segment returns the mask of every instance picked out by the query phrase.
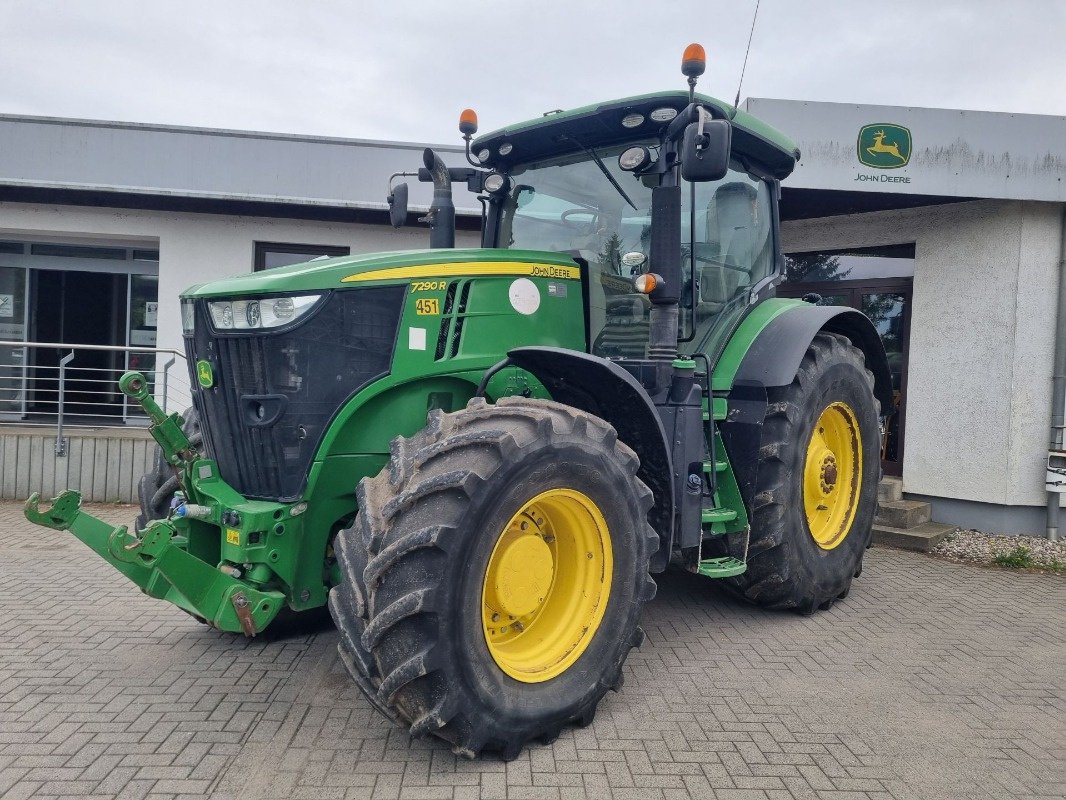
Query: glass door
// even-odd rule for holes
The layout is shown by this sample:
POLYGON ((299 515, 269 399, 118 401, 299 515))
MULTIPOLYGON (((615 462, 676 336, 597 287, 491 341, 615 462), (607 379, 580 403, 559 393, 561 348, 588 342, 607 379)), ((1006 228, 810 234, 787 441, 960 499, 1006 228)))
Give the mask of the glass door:
MULTIPOLYGON (((24 267, 0 266, 0 341, 26 341, 26 311, 27 271, 24 267)), ((0 345, 0 419, 22 419, 25 413, 26 348, 0 345)))
POLYGON ((888 474, 901 475, 903 442, 904 407, 910 296, 910 286, 904 291, 878 290, 872 291, 858 290, 858 308, 873 322, 879 333, 886 352, 892 383, 894 405, 892 409, 881 409, 887 418, 882 446, 882 459, 888 474))
MULTIPOLYGON (((158 275, 134 274, 130 276, 128 299, 128 314, 129 326, 127 345, 134 347, 154 348, 156 344, 158 305, 158 275)), ((126 369, 142 372, 148 380, 150 393, 155 394, 157 356, 153 353, 133 353, 127 353, 126 369)), ((134 417, 138 422, 147 417, 139 404, 132 404, 124 397, 124 418, 134 417)))

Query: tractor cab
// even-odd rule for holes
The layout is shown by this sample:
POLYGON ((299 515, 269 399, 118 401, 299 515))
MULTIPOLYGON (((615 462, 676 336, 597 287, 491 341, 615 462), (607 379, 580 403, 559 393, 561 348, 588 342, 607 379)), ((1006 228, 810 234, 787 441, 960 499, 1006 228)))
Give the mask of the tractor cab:
POLYGON ((588 271, 589 352, 606 357, 644 358, 647 354, 651 298, 634 286, 634 279, 649 273, 665 278, 670 266, 651 260, 652 230, 657 226, 677 230, 680 259, 680 285, 671 288, 680 293, 679 339, 703 350, 717 324, 748 304, 752 291, 765 287, 777 270, 776 219, 777 181, 789 173, 795 162, 796 149, 786 138, 711 97, 696 96, 691 104, 686 92, 667 92, 622 99, 554 115, 482 136, 473 143, 474 158, 504 179, 497 191, 491 192, 483 242, 486 246, 551 251, 570 255, 588 271), (670 164, 679 157, 677 140, 684 130, 677 122, 693 107, 705 109, 711 119, 731 119, 734 131, 725 174, 713 180, 682 180, 677 220, 653 216, 654 189, 676 183, 670 164))
MULTIPOLYGON (((669 91, 620 99, 546 115, 472 139, 477 119, 468 109, 460 120, 472 169, 450 169, 453 179, 463 179, 486 200, 482 247, 550 252, 571 257, 581 268, 587 304, 587 351, 605 358, 645 359, 650 355, 653 306, 678 304, 677 340, 694 352, 714 353, 741 312, 770 289, 781 269, 777 235, 779 182, 791 172, 800 153, 788 138, 748 114, 711 97, 683 91, 669 91), (690 170, 683 164, 686 146, 691 147, 690 170)), ((428 217, 435 226, 442 210, 434 208, 428 217)), ((432 180, 433 170, 421 170, 420 180, 432 180)))

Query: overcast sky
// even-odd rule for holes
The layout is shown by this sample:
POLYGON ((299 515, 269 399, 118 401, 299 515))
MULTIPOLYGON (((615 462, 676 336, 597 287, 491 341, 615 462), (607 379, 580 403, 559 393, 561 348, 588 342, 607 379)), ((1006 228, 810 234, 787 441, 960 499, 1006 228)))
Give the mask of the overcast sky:
MULTIPOLYGON (((0 112, 431 142, 455 142, 458 111, 470 105, 479 112, 483 132, 554 109, 650 91, 685 87, 678 67, 685 44, 699 40, 708 50, 708 68, 700 90, 733 101, 756 0, 624 0, 593 2, 578 0, 323 1, 227 0, 0 0, 0 112)), ((762 0, 742 96, 1066 115, 1066 0, 841 0, 837 1, 762 0)))

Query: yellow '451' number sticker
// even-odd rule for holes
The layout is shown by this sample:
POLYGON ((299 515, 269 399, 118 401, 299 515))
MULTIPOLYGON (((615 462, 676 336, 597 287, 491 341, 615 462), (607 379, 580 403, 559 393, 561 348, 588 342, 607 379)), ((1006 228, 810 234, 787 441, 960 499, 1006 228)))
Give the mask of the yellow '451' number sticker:
POLYGON ((417 315, 440 315, 439 299, 435 298, 421 298, 416 300, 415 309, 417 315))

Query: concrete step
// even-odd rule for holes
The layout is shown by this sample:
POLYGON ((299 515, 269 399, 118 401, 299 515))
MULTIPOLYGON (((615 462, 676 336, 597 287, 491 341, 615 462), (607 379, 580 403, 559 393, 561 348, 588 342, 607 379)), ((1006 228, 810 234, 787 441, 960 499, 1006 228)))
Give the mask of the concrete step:
POLYGON ((926 502, 911 500, 895 500, 897 501, 879 502, 875 523, 903 529, 914 528, 930 521, 931 517, 931 505, 926 502))
POLYGON ((878 502, 889 502, 898 501, 903 499, 903 487, 902 480, 897 477, 887 476, 882 478, 878 486, 878 502))
POLYGON ((915 551, 928 552, 955 530, 955 526, 931 522, 907 529, 880 524, 875 522, 873 526, 873 533, 872 540, 874 544, 915 551))

